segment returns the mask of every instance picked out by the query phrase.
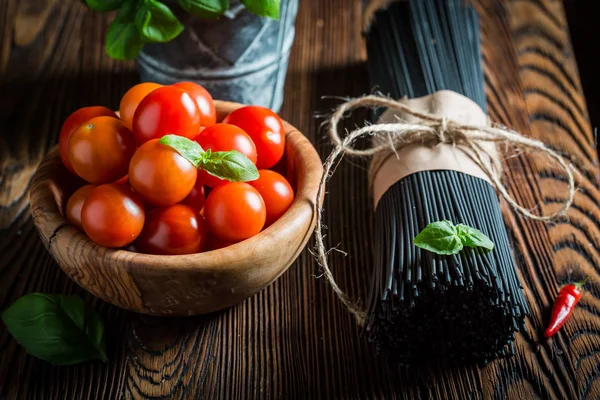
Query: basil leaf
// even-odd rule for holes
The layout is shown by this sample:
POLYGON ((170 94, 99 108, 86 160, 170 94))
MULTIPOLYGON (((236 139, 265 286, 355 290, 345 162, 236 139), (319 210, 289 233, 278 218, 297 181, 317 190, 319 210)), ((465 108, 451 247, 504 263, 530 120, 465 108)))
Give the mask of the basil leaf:
POLYGON ((464 246, 469 247, 479 247, 484 248, 488 250, 493 250, 494 244, 489 237, 479 230, 463 224, 458 224, 456 227, 458 235, 460 238, 464 246))
POLYGON ((106 346, 104 326, 100 316, 94 311, 86 308, 84 303, 80 298, 68 296, 38 293, 31 293, 20 298, 2 314, 2 320, 11 334, 31 355, 56 365, 70 365, 95 359, 106 361, 106 346))
POLYGON ((280 17, 280 0, 240 0, 246 7, 249 11, 260 16, 268 17, 274 19, 278 20, 280 17))
POLYGON ((198 143, 187 138, 175 135, 165 135, 159 141, 160 144, 166 145, 174 149, 196 167, 204 170, 210 175, 233 182, 245 182, 258 179, 259 175, 256 166, 243 154, 237 151, 217 152, 213 152, 208 148, 205 152, 198 143))
POLYGON ((90 8, 96 11, 101 12, 106 12, 116 10, 120 8, 125 0, 84 0, 84 3, 90 8))
POLYGON ((428 224, 413 240, 415 246, 431 251, 438 254, 447 255, 456 254, 463 248, 463 244, 457 232, 456 228, 452 222, 446 220, 442 221, 439 221, 428 224))
POLYGON ((209 174, 218 178, 227 180, 233 182, 243 182, 252 181, 258 179, 259 175, 257 168, 247 156, 240 152, 236 151, 229 151, 225 152, 213 152, 202 162, 202 168, 209 174))
POLYGON ((164 135, 159 141, 160 144, 166 145, 174 149, 182 156, 195 166, 199 168, 204 159, 203 155, 205 152, 201 146, 197 142, 181 136, 175 135, 164 135))
POLYGON ((228 0, 178 0, 180 6, 187 12, 192 15, 199 17, 214 18, 219 16, 229 9, 230 5, 228 0))
POLYGON ((119 12, 109 27, 107 35, 105 48, 109 56, 115 59, 126 60, 135 58, 144 45, 144 41, 140 35, 135 25, 135 17, 137 9, 136 4, 136 0, 126 0, 119 12))
POLYGON ((143 4, 139 7, 135 16, 135 25, 141 36, 145 40, 151 42, 166 42, 170 41, 179 35, 183 31, 184 27, 168 7, 164 4, 155 0, 144 0, 143 4))

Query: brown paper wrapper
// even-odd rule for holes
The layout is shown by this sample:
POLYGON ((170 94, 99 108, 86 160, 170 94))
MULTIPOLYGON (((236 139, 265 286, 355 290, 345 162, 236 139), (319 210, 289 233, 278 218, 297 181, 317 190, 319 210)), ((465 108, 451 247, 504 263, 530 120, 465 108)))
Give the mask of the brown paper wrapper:
MULTIPOLYGON (((413 173, 430 170, 455 170, 481 178, 489 181, 487 174, 474 162, 470 150, 464 147, 447 144, 440 144, 434 147, 415 144, 403 148, 397 151, 397 155, 391 152, 383 162, 376 163, 378 169, 371 172, 372 179, 371 186, 375 209, 381 197, 390 187, 403 178, 413 173)), ((489 120, 485 113, 475 102, 464 96, 452 91, 439 91, 433 94, 419 98, 398 100, 413 109, 438 116, 443 116, 460 123, 474 125, 489 125, 489 120)), ((487 154, 483 160, 497 173, 501 173, 501 166, 496 144, 489 142, 478 142, 487 154)), ((400 111, 388 109, 379 119, 377 123, 392 123, 400 121, 411 123, 419 123, 417 118, 400 111)), ((385 143, 385 138, 375 137, 375 141, 385 143)))

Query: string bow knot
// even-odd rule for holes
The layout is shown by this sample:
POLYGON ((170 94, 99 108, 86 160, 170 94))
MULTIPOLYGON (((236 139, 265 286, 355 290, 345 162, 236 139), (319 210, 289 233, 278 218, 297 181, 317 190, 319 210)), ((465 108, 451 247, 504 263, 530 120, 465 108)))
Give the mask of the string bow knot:
POLYGON ((445 117, 441 117, 439 124, 435 124, 435 132, 438 136, 439 144, 455 144, 452 137, 452 132, 448 132, 448 119, 445 117), (448 136, 447 133, 451 133, 448 136))

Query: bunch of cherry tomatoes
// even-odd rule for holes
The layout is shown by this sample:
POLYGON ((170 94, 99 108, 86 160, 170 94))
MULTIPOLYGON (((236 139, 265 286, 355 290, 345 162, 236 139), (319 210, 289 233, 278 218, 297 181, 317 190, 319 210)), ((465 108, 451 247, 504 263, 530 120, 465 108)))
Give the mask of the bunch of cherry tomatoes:
POLYGON ((99 106, 81 108, 68 117, 62 127, 59 139, 60 156, 65 167, 89 183, 75 191, 66 204, 66 218, 97 244, 113 248, 125 247, 142 253, 174 255, 195 253, 210 249, 221 248, 254 236, 285 213, 294 199, 293 189, 282 175, 270 169, 277 165, 285 152, 285 132, 281 119, 269 109, 256 106, 246 106, 229 113, 221 123, 217 123, 215 106, 211 95, 201 86, 191 82, 181 82, 166 86, 153 83, 141 83, 129 89, 121 99, 118 115, 108 108, 99 106), (177 135, 194 141, 210 153, 236 151, 244 155, 258 170, 257 179, 246 182, 223 179, 195 165, 184 153, 158 141, 166 135, 177 135))

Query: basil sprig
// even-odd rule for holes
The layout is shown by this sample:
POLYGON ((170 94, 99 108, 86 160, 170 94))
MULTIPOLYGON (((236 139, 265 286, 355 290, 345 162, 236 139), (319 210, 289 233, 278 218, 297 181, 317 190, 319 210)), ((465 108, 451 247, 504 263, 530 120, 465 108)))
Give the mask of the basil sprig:
POLYGON ((197 168, 202 169, 212 176, 232 182, 243 182, 252 181, 258 179, 259 175, 257 168, 245 155, 237 151, 213 152, 209 149, 205 151, 198 143, 187 138, 175 135, 165 135, 159 141, 160 144, 166 145, 172 148, 185 158, 197 168))
MULTIPOLYGON (((96 11, 100 12, 119 11, 111 24, 107 33, 105 48, 110 57, 123 60, 134 59, 146 43, 161 43, 168 42, 180 35, 184 27, 169 7, 160 0, 83 0, 87 6, 96 11)), ((230 0, 178 0, 178 6, 186 12, 193 16, 207 18, 216 18, 224 14, 230 7, 230 0)), ((249 11, 257 15, 274 19, 279 19, 280 9, 280 0, 242 0, 242 2, 249 11)))
POLYGON ((85 4, 92 9, 96 11, 102 12, 106 12, 116 10, 120 8, 126 0, 84 0, 85 4))
POLYGON ((435 222, 429 224, 414 238, 413 242, 417 247, 442 255, 450 255, 459 253, 464 247, 479 248, 483 248, 489 250, 493 250, 494 244, 489 237, 479 230, 464 224, 455 225, 450 221, 444 220, 435 222))
POLYGON ((280 0, 240 0, 246 7, 249 11, 261 16, 270 18, 275 19, 279 19, 280 15, 280 0))
POLYGON ((110 25, 107 34, 105 48, 108 55, 113 58, 122 60, 133 59, 141 50, 145 42, 135 25, 135 17, 137 10, 136 1, 132 0, 126 1, 123 4, 118 13, 110 25))
POLYGON ((222 14, 230 8, 229 0, 178 0, 180 7, 190 14, 198 17, 209 18, 213 18, 217 17, 222 14))
POLYGON ((20 298, 2 314, 2 320, 11 334, 31 355, 56 365, 70 365, 96 359, 106 361, 106 340, 103 322, 100 317, 95 311, 88 309, 80 298, 69 296, 53 294, 31 293, 20 298))
POLYGON ((137 10, 135 17, 135 25, 143 40, 150 42, 167 42, 172 40, 176 37, 183 31, 184 27, 169 8, 164 4, 156 0, 143 0, 137 10))

